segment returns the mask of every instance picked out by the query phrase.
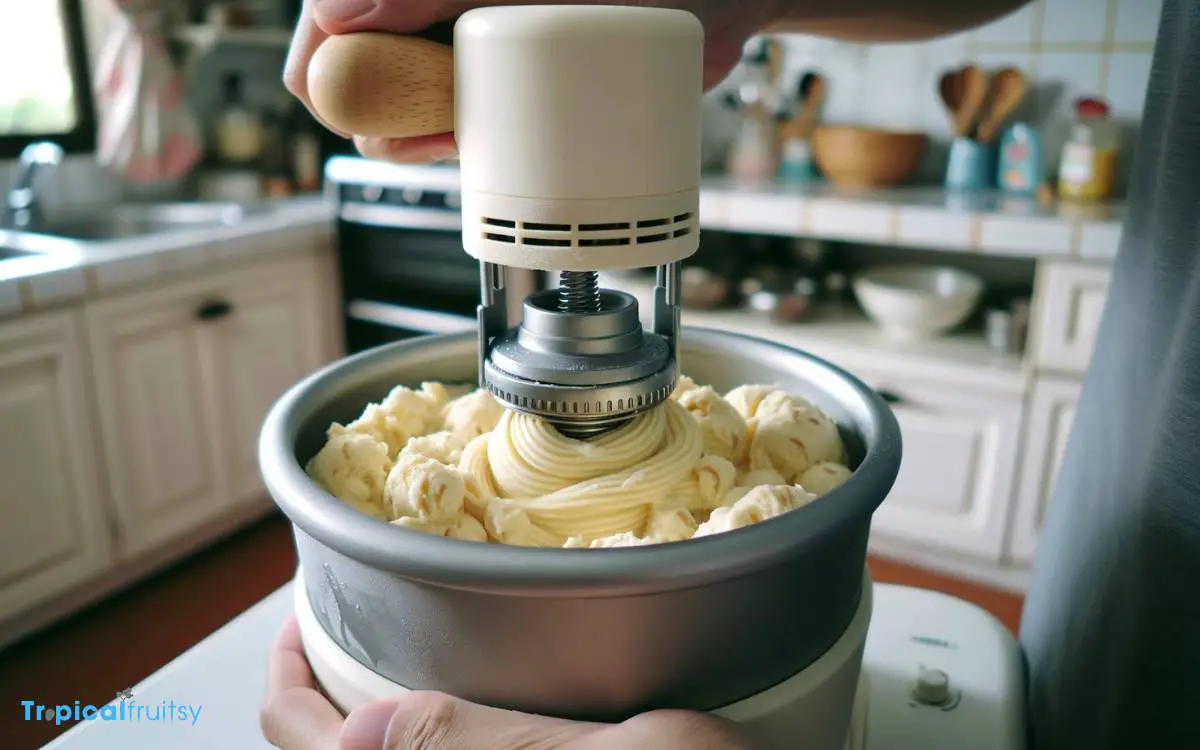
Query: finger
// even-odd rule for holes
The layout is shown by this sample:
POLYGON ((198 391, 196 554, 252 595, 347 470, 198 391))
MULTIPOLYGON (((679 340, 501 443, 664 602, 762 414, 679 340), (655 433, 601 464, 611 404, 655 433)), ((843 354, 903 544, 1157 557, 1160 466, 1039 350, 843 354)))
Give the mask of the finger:
POLYGON ((398 707, 397 701, 378 701, 364 706, 352 712, 347 716, 341 731, 339 750, 382 750, 386 738, 388 728, 398 707))
POLYGON ((267 687, 260 715, 260 726, 266 740, 276 747, 286 750, 327 750, 337 746, 338 737, 343 721, 341 714, 315 689, 315 682, 303 652, 297 623, 294 618, 286 623, 271 651, 268 667, 267 687))
POLYGON ((441 20, 444 3, 391 0, 314 0, 314 18, 322 30, 329 34, 342 34, 369 31, 387 32, 401 34, 418 32, 441 20))
POLYGON ((751 750, 755 747, 733 723, 709 714, 675 710, 664 710, 642 714, 622 723, 584 737, 577 744, 572 746, 572 750, 607 750, 618 747, 624 750, 654 750, 671 747, 684 748, 691 750, 751 750))
POLYGON ((406 139, 386 139, 355 136, 354 141, 359 153, 368 158, 397 163, 426 163, 432 161, 444 161, 457 158, 458 154, 453 134, 438 134, 406 139))
POLYGON ((600 729, 603 725, 537 716, 479 705, 434 692, 413 692, 399 700, 386 735, 384 750, 479 750, 483 748, 520 748, 524 750, 559 750, 568 744, 600 729))
POLYGON ((332 132, 344 138, 349 138, 349 134, 342 132, 325 121, 313 108, 308 91, 307 78, 309 64, 316 50, 328 36, 316 23, 311 8, 314 0, 305 0, 305 6, 301 13, 289 50, 283 73, 283 81, 287 90, 300 100, 318 122, 332 132))

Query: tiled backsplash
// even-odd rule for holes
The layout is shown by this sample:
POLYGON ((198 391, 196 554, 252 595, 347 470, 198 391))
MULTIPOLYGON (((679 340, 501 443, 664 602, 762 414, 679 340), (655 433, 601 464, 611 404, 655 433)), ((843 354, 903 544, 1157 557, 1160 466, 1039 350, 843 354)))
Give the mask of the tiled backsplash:
MULTIPOLYGON (((1027 78, 1032 92, 1014 116, 1042 127, 1052 169, 1066 135, 1073 100, 1084 95, 1104 97, 1123 126, 1126 165, 1142 109, 1161 9, 1161 0, 1037 0, 1006 17, 972 31, 922 43, 879 45, 860 45, 801 35, 784 35, 784 81, 791 81, 804 70, 816 70, 829 82, 823 114, 824 122, 919 130, 942 142, 950 138, 949 120, 938 93, 939 76, 970 61, 989 71, 1008 66, 1019 68, 1027 78)), ((938 179, 938 148, 922 170, 924 177, 938 179)))

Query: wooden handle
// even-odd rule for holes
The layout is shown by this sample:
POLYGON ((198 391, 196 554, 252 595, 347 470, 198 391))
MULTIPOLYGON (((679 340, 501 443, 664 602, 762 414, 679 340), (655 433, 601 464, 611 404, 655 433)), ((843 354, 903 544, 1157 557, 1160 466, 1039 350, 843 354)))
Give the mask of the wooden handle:
POLYGON ((330 36, 315 52, 309 65, 307 81, 309 97, 314 110, 329 125, 345 133, 376 138, 411 138, 452 132, 454 128, 453 53, 451 46, 421 38, 372 32, 330 36))

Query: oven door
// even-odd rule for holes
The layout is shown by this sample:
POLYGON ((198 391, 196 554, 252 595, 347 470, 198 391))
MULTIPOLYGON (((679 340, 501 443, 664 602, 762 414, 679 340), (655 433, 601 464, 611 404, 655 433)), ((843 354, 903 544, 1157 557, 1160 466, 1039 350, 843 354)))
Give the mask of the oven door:
POLYGON ((393 342, 433 334, 451 334, 477 330, 475 318, 453 313, 407 306, 393 303, 357 299, 349 301, 346 307, 346 327, 347 347, 351 353, 393 342))

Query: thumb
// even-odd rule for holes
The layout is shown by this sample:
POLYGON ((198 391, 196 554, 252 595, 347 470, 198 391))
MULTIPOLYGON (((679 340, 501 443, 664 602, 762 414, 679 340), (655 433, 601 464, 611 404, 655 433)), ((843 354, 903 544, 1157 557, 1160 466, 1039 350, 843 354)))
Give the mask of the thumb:
POLYGON ((395 701, 371 704, 348 716, 342 732, 342 750, 559 750, 571 742, 600 729, 603 725, 543 717, 479 705, 436 692, 412 692, 395 701), (378 720, 390 711, 390 718, 385 723, 378 720), (346 744, 351 739, 357 744, 346 744))
POLYGON ((313 15, 317 23, 325 33, 333 35, 371 31, 402 34, 418 32, 432 25, 443 15, 440 11, 444 4, 436 2, 415 2, 399 0, 313 0, 313 15))

